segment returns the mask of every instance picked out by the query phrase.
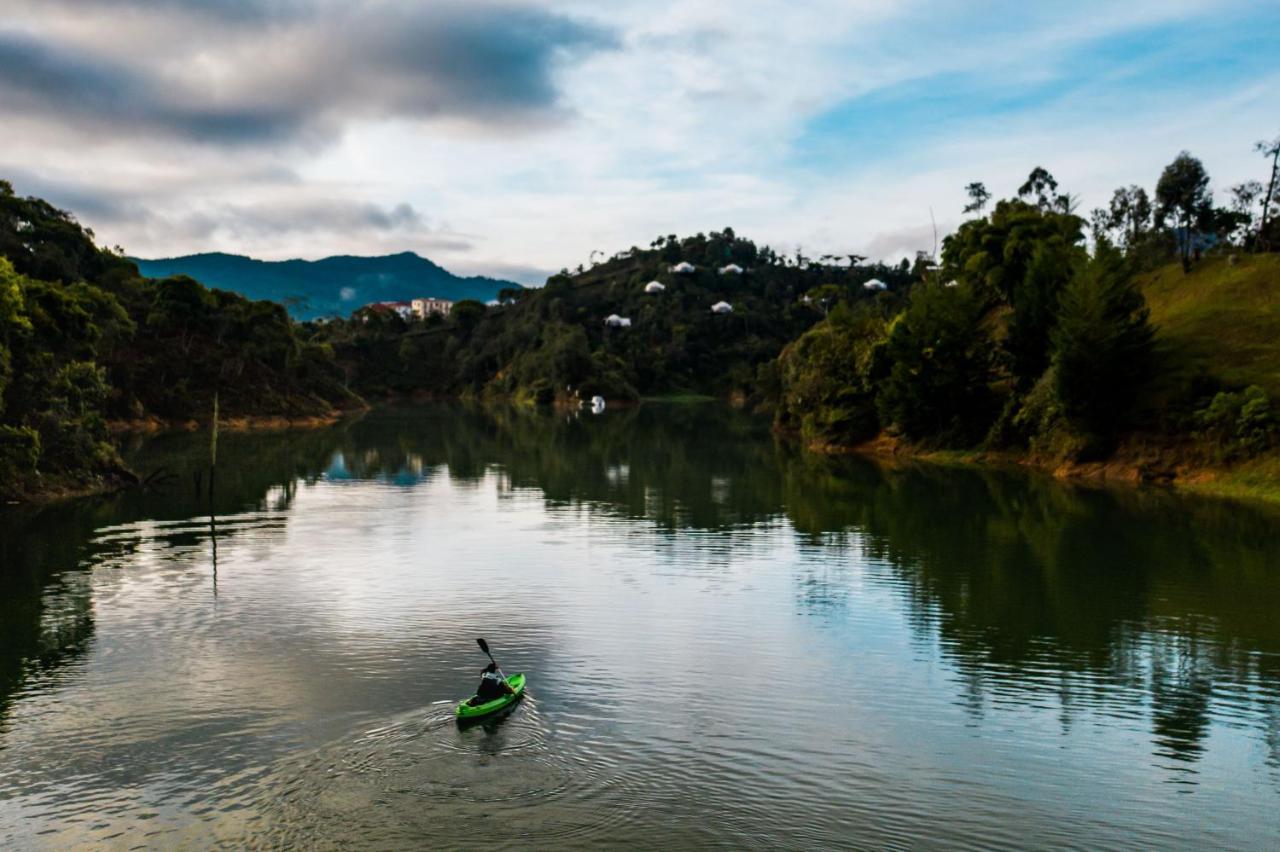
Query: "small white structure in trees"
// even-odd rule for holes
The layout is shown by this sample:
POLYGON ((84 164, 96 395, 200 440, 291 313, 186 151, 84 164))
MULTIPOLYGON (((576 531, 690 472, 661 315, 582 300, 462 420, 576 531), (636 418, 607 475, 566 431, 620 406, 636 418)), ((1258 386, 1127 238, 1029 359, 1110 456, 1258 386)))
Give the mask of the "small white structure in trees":
POLYGON ((878 279, 873 278, 863 284, 864 289, 871 291, 884 291, 888 289, 886 283, 878 279))
POLYGON ((670 272, 677 274, 690 274, 696 271, 696 267, 692 264, 684 261, 681 261, 670 268, 670 272))
POLYGON ((953 280, 947 282, 944 286, 950 288, 958 287, 960 282, 956 279, 951 279, 953 280))
POLYGON ((743 268, 735 264, 731 263, 718 269, 718 273, 721 275, 739 275, 744 272, 743 268))
POLYGON ((711 307, 712 312, 718 314, 726 314, 734 312, 731 304, 725 301, 720 301, 711 307))
POLYGON ((631 318, 622 317, 616 314, 612 314, 604 319, 605 326, 617 328, 626 328, 631 326, 631 318))
POLYGON ((645 285, 644 290, 646 294, 664 293, 665 287, 661 282, 654 280, 645 285))

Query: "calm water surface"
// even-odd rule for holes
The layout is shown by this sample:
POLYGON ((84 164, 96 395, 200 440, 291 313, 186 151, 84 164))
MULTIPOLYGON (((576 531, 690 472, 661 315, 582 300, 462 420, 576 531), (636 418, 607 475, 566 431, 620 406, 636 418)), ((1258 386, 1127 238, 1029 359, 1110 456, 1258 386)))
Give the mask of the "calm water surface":
POLYGON ((26 849, 169 847, 441 848, 474 845, 790 848, 1280 848, 1280 517, 1250 507, 1146 492, 1077 490, 1021 474, 822 460, 773 441, 767 423, 714 405, 650 406, 579 418, 437 407, 385 410, 325 431, 223 438, 213 504, 196 489, 205 436, 163 436, 129 448, 134 465, 160 482, 151 492, 0 516, 0 847, 26 849), (452 704, 472 691, 484 660, 473 641, 487 636, 505 670, 529 672, 529 696, 502 720, 464 730, 454 725, 452 704))

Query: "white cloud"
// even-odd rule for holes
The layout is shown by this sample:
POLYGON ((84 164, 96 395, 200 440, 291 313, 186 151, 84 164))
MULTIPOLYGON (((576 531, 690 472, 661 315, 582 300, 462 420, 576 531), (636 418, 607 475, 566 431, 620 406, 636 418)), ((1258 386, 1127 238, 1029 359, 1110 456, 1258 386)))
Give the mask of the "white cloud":
MULTIPOLYGON (((117 202, 117 216, 84 217, 105 240, 144 256, 216 249, 275 257, 416 250, 462 272, 518 274, 521 281, 585 261, 594 248, 610 253, 659 235, 731 227, 779 248, 899 256, 932 247, 931 206, 942 235, 958 222, 966 182, 983 179, 997 195, 1008 194, 1033 165, 1044 164, 1089 207, 1102 202, 1116 184, 1153 183, 1160 166, 1185 147, 1202 156, 1220 188, 1252 174, 1251 141, 1276 133, 1277 77, 1229 82, 1190 103, 1181 81, 1150 80, 1125 102, 1115 81, 1084 67, 1070 67, 1080 86, 994 119, 962 121, 938 133, 916 124, 848 145, 842 158, 810 158, 800 143, 814 118, 856 97, 953 75, 985 81, 1015 94, 1061 75, 1078 47, 1139 29, 1221 18, 1244 7, 1228 0, 1136 0, 1122 5, 1092 1, 1070 9, 1036 5, 827 0, 803 5, 765 0, 730 5, 692 2, 528 3, 517 5, 550 21, 569 20, 583 32, 611 33, 617 46, 549 64, 541 102, 555 104, 557 120, 534 127, 476 122, 474 112, 423 115, 384 91, 382 112, 353 110, 319 143, 226 147, 189 140, 158 143, 133 136, 73 132, 35 116, 22 117, 9 128, 0 167, 17 166, 45 182, 91 186, 117 202), (393 227, 378 226, 397 209, 414 211, 393 227), (297 211, 297 225, 283 226, 291 209, 297 211)), ((219 75, 231 64, 270 54, 274 39, 309 36, 272 22, 245 36, 243 19, 206 19, 206 44, 192 55, 175 51, 167 60, 219 75)), ((100 33, 102 10, 70 16, 70 0, 48 5, 20 4, 23 30, 83 41, 100 33)), ((177 32, 179 0, 170 0, 161 15, 135 10, 115 58, 125 58, 140 40, 177 32)), ((279 84, 310 99, 305 65, 289 68, 279 84)), ((366 2, 360 9, 375 15, 398 4, 366 2)), ((1132 74, 1140 74, 1142 55, 1134 55, 1132 74)))

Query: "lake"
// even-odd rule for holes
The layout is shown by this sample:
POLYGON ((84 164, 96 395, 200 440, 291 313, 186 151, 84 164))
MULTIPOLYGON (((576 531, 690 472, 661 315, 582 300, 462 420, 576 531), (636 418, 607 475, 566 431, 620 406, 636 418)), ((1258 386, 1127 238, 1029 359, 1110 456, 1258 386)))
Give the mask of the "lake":
POLYGON ((464 844, 545 848, 1280 848, 1280 515, 1267 509, 1152 491, 1077 488, 1028 473, 822 458, 775 439, 765 421, 717 404, 648 404, 590 416, 438 405, 386 408, 320 431, 221 435, 214 495, 208 499, 207 434, 132 439, 126 456, 154 484, 144 492, 0 514, 0 847, 24 849, 167 847, 456 848, 464 844), (473 691, 484 663, 474 638, 486 637, 504 671, 528 673, 528 694, 508 715, 459 729, 452 706, 473 691))

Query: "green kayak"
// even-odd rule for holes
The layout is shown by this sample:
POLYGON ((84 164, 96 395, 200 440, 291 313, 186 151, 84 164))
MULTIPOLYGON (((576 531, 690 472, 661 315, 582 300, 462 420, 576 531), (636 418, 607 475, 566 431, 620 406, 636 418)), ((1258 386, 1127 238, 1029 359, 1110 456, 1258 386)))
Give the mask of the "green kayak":
POLYGON ((517 673, 507 678, 507 683, 514 689, 514 694, 505 695, 485 703, 477 705, 471 705, 470 700, 464 701, 457 706, 455 716, 460 720, 478 718, 502 709, 517 701, 523 694, 526 679, 524 673, 517 673))

